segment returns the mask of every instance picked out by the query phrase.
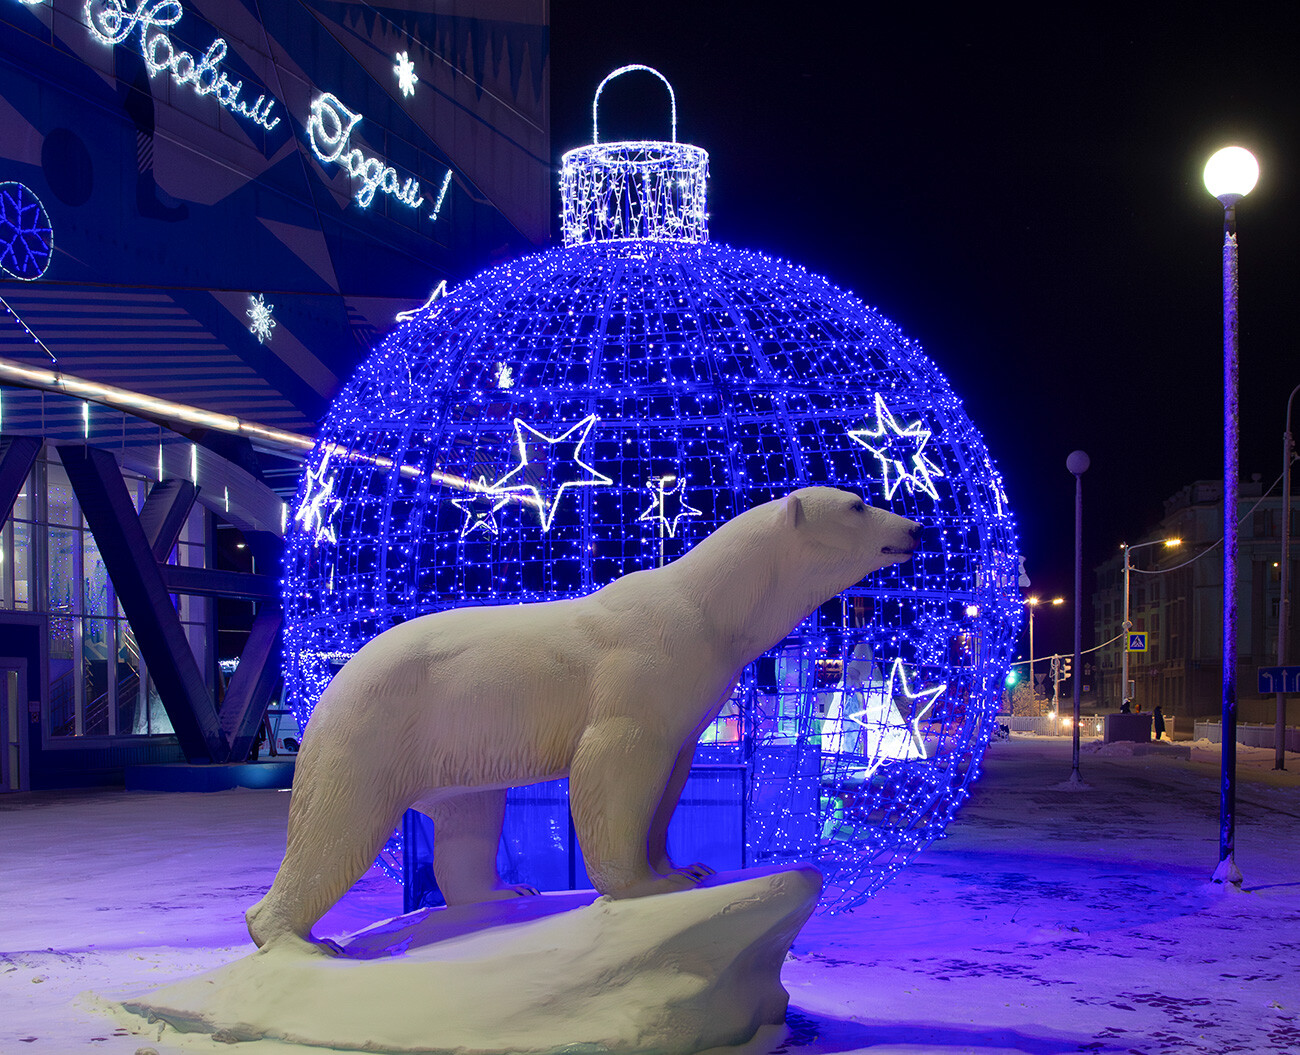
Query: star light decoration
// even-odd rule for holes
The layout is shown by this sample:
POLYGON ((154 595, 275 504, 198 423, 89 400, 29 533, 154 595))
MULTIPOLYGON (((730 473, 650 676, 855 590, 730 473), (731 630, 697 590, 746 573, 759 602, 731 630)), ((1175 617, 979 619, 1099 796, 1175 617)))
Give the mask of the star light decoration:
POLYGON ((543 531, 550 531, 559 501, 566 489, 573 487, 611 485, 614 481, 586 463, 581 458, 582 447, 597 418, 594 414, 585 417, 558 436, 548 436, 517 417, 514 421, 520 463, 492 485, 492 491, 508 493, 529 492, 535 499, 543 531))
POLYGON ((679 521, 684 517, 696 517, 702 515, 702 511, 687 504, 684 499, 686 479, 673 474, 661 477, 653 477, 646 482, 646 488, 651 491, 653 498, 652 504, 638 517, 638 521, 655 521, 662 525, 659 529, 661 535, 665 528, 670 539, 675 537, 679 521))
POLYGON ((510 501, 510 496, 488 487, 485 477, 480 477, 478 482, 480 489, 464 497, 451 499, 451 504, 466 514, 460 530, 460 537, 465 537, 480 528, 492 536, 499 532, 494 514, 510 501))
POLYGON ((308 469, 305 478, 305 487, 303 499, 293 519, 311 535, 314 544, 318 545, 325 540, 332 544, 337 542, 337 533, 332 523, 343 502, 333 494, 337 477, 328 469, 332 451, 328 451, 316 470, 308 469))
POLYGON ((252 320, 248 328, 250 332, 257 337, 259 343, 268 343, 271 339, 273 330, 277 324, 272 313, 275 305, 265 302, 263 294, 250 295, 249 300, 250 307, 245 314, 252 320))
POLYGON ((394 71, 398 79, 400 89, 405 97, 412 96, 419 79, 415 72, 414 64, 406 51, 396 53, 394 71))
MULTIPOLYGON (((903 660, 895 658, 883 697, 895 713, 902 715, 894 701, 900 697, 912 703, 911 714, 907 728, 913 743, 903 752, 903 757, 928 757, 919 727, 921 721, 947 689, 946 683, 916 692, 911 690, 903 660)), ((892 723, 882 722, 869 706, 846 715, 846 720, 853 722, 880 741, 888 731, 902 728, 892 723)), ((898 754, 879 750, 873 751, 866 774, 869 778, 885 761, 900 760, 898 754)))
POLYGON ((939 497, 932 478, 945 476, 942 469, 924 455, 924 449, 930 438, 932 432, 923 428, 919 420, 903 428, 887 407, 881 394, 877 392, 874 397, 875 426, 852 430, 848 434, 852 440, 868 450, 880 462, 880 479, 884 488, 886 500, 891 500, 900 485, 905 484, 910 494, 920 491, 937 501, 939 497))

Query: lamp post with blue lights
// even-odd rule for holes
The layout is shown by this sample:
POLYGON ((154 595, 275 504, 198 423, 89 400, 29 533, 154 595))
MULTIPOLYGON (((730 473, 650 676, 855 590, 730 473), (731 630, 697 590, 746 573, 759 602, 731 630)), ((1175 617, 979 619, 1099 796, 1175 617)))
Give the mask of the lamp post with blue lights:
POLYGON ((1240 885, 1243 877, 1234 860, 1235 839, 1236 729, 1237 690, 1236 679, 1237 640, 1236 569, 1238 542, 1237 512, 1239 483, 1238 452, 1238 249, 1235 212, 1236 204, 1254 188, 1260 171, 1255 157, 1242 147, 1230 146, 1217 151, 1208 161, 1202 174, 1206 188, 1224 206, 1224 238, 1222 250, 1224 415, 1223 556, 1223 665, 1221 733, 1221 798, 1219 862, 1212 880, 1240 885))

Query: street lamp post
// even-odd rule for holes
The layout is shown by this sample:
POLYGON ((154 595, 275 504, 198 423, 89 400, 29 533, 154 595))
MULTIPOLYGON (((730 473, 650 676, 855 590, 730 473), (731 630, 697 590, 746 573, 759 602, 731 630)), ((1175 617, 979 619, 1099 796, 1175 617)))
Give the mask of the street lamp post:
POLYGON ((1121 694, 1122 700, 1129 700, 1129 643, 1128 636, 1132 627, 1130 615, 1130 577, 1132 569, 1130 558, 1132 550, 1162 544, 1169 548, 1181 544, 1179 537, 1170 539, 1156 540, 1124 547, 1123 622, 1122 626, 1124 637, 1122 644, 1122 683, 1121 694))
MULTIPOLYGON (((1298 385, 1291 393, 1287 401, 1286 424, 1283 440, 1282 508, 1279 622, 1278 632, 1277 665, 1286 666, 1289 629, 1290 509, 1290 467, 1295 455, 1291 429, 1291 416, 1292 402, 1300 389, 1298 385)), ((1275 749, 1275 770, 1285 770, 1285 747, 1286 701, 1284 693, 1278 692, 1276 698, 1275 749)))
POLYGON ((1224 415, 1223 548, 1223 660, 1221 737, 1221 797, 1219 861, 1212 880, 1240 885, 1243 877, 1235 862, 1235 812, 1237 687, 1236 683, 1237 635, 1236 574, 1238 542, 1238 504, 1239 480, 1238 455, 1238 248, 1235 213, 1236 203, 1254 188, 1260 170, 1254 157, 1244 148, 1232 146, 1217 151, 1206 164, 1203 176, 1206 188, 1224 206, 1224 234, 1222 262, 1224 415))
POLYGON ((1073 676, 1072 769, 1069 780, 1073 784, 1081 783, 1079 771, 1080 740, 1079 725, 1080 718, 1082 669, 1081 659, 1082 567, 1082 475, 1090 466, 1090 458, 1084 451, 1076 450, 1068 456, 1066 464, 1068 471, 1074 475, 1076 483, 1075 505, 1074 632, 1073 676))
MULTIPOLYGON (((1029 682, 1032 695, 1035 700, 1037 699, 1036 684, 1034 677, 1034 619, 1036 608, 1044 602, 1038 596, 1032 596, 1024 599, 1023 603, 1029 608, 1029 682)), ((1058 606, 1064 603, 1064 597, 1051 598, 1050 604, 1058 606)))

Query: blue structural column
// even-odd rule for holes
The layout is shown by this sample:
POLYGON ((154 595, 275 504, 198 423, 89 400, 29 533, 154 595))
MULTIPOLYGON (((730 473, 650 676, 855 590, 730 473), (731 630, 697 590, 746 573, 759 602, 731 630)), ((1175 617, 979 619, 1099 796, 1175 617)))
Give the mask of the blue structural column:
POLYGON ((188 762, 226 762, 229 758, 228 742, 215 706, 162 577, 151 544, 124 483, 117 462, 111 454, 88 446, 60 446, 57 450, 101 554, 119 600, 133 628, 136 639, 188 762))

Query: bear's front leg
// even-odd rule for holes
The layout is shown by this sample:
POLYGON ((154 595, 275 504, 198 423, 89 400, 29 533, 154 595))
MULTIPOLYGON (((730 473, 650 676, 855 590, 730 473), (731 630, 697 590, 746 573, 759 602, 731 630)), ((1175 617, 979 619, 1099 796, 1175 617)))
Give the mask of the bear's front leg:
POLYGON ((581 738, 570 769, 570 803, 574 824, 590 878, 598 891, 620 899, 692 888, 702 877, 687 871, 662 874, 651 867, 648 857, 648 842, 652 821, 661 804, 682 745, 626 716, 605 719, 588 728, 581 738))
POLYGON ((537 894, 539 890, 528 886, 503 884, 497 871, 496 860, 502 832, 507 795, 505 788, 454 794, 416 807, 433 820, 435 829, 433 873, 447 904, 451 906, 537 894))

